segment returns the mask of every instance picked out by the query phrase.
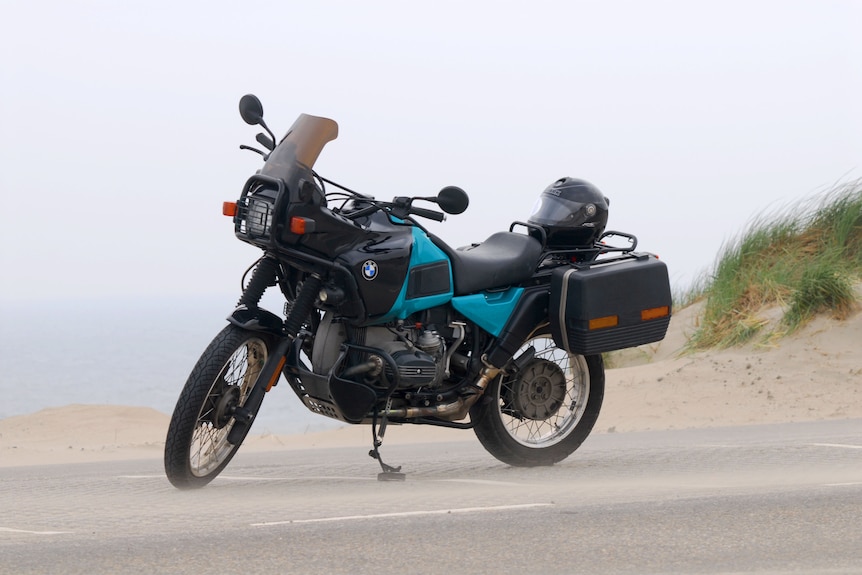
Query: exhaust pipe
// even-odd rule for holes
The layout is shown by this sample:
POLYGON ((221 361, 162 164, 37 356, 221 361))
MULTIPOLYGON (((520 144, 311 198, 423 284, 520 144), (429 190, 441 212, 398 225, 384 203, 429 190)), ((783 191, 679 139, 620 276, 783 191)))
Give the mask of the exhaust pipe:
POLYGON ((469 396, 460 398, 447 404, 424 407, 409 407, 389 409, 384 412, 386 417, 395 417, 409 419, 424 417, 435 417, 452 421, 457 421, 466 417, 469 410, 484 393, 490 383, 499 373, 500 369, 488 366, 483 369, 479 377, 473 385, 476 389, 475 393, 469 396))

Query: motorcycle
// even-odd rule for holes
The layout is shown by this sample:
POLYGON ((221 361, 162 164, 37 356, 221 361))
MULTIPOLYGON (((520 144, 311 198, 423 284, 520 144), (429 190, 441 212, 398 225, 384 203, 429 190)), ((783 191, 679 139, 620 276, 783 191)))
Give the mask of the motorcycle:
POLYGON ((264 399, 282 377, 311 412, 350 424, 371 425, 371 454, 380 464, 379 480, 404 479, 404 472, 383 462, 379 449, 388 424, 420 424, 472 430, 483 447, 498 460, 513 466, 549 466, 570 456, 590 434, 601 409, 605 381, 603 353, 663 340, 671 315, 671 294, 666 265, 653 254, 638 251, 635 235, 606 230, 609 200, 593 185, 581 179, 559 178, 542 192, 529 218, 470 246, 454 249, 422 226, 418 217, 438 221, 465 211, 470 201, 462 189, 450 185, 431 197, 397 197, 387 202, 352 190, 316 173, 313 167, 325 145, 339 135, 334 120, 302 114, 279 142, 264 121, 261 102, 248 94, 239 101, 242 120, 265 131, 255 136, 262 149, 240 146, 263 156, 264 166, 246 182, 237 201, 224 203, 223 213, 232 218, 236 238, 262 249, 263 255, 245 273, 252 273, 228 322, 202 354, 181 391, 167 431, 164 460, 167 477, 178 488, 204 487, 230 463, 249 431, 264 399), (266 289, 277 286, 286 301, 282 316, 258 306, 266 289), (421 201, 436 205, 439 210, 414 205, 421 201))

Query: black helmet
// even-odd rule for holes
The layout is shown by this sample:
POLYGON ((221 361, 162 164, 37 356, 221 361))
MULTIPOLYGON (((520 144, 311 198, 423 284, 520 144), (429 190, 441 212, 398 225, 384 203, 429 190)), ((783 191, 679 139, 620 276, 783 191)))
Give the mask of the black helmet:
POLYGON ((572 247, 591 247, 603 232, 607 224, 609 201, 595 186, 584 180, 565 177, 555 181, 542 192, 533 209, 527 223, 543 227, 547 235, 548 247, 556 249, 572 247))

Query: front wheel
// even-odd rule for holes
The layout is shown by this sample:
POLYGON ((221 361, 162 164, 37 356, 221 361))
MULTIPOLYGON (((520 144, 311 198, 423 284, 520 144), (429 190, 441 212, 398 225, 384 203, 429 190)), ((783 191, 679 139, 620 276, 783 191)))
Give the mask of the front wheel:
POLYGON ((603 398, 605 381, 603 361, 600 355, 583 356, 569 353, 557 347, 547 330, 540 330, 526 341, 514 356, 519 356, 533 346, 535 355, 514 375, 501 374, 491 383, 482 399, 474 408, 471 418, 475 421, 474 432, 485 449, 499 460, 513 466, 532 466, 551 465, 563 460, 576 450, 590 433, 598 417, 603 398))
POLYGON ((196 364, 181 392, 170 422, 165 445, 165 469, 169 481, 178 488, 202 487, 210 482, 225 468, 240 446, 244 437, 234 444, 228 443, 228 436, 235 423, 233 412, 244 405, 273 347, 272 338, 265 334, 253 332, 229 324, 212 341, 196 364))

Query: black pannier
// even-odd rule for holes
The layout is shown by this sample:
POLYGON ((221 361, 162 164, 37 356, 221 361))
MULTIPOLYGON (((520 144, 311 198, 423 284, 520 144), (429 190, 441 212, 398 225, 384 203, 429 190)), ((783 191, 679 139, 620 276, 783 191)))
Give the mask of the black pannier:
POLYGON ((629 258, 595 262, 558 268, 552 272, 549 311, 552 335, 557 345, 572 353, 587 355, 612 351, 660 341, 665 337, 671 315, 672 299, 666 265, 651 254, 634 254, 629 258))

